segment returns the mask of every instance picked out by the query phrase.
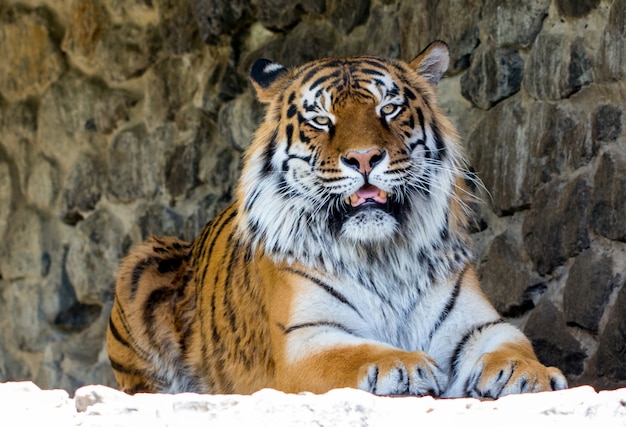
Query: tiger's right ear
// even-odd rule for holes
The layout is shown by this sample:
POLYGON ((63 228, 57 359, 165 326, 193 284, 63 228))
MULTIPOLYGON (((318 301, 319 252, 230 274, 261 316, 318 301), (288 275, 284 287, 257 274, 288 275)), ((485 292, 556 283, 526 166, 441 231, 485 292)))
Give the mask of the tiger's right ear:
POLYGON ((251 69, 250 76, 251 81, 255 89, 259 101, 264 102, 270 102, 274 97, 285 85, 289 77, 288 69, 284 66, 266 59, 258 59, 253 65, 251 69))

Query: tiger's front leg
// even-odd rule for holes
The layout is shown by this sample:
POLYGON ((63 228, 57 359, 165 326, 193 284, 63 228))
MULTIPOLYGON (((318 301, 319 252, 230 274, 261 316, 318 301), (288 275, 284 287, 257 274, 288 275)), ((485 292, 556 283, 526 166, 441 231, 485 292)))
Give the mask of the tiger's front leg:
POLYGON ((459 347, 456 355, 457 363, 452 366, 453 373, 450 388, 444 393, 444 397, 453 397, 468 396, 480 398, 497 398, 511 394, 558 390, 567 388, 567 381, 559 369, 545 366, 539 362, 528 339, 512 326, 507 324, 494 322, 483 328, 476 328, 459 347), (507 335, 507 339, 495 344, 503 335, 507 335))
POLYGON ((331 389, 347 387, 361 389, 379 395, 413 395, 417 396, 428 395, 438 396, 444 391, 447 384, 447 378, 432 359, 422 351, 408 352, 379 344, 372 343, 352 345, 337 345, 290 363, 286 360, 286 366, 277 370, 280 374, 277 378, 277 387, 286 391, 298 391, 305 390, 317 393, 323 393, 331 389))

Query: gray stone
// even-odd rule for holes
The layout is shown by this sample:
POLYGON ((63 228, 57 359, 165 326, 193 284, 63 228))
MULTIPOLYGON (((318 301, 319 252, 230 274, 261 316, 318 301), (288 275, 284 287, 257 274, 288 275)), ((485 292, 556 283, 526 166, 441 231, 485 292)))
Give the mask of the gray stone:
POLYGON ((268 28, 276 30, 284 30, 295 26, 301 19, 303 15, 307 13, 320 14, 326 10, 326 1, 322 0, 300 1, 294 2, 290 0, 252 0, 251 2, 256 8, 256 13, 257 17, 262 24, 268 28))
POLYGON ((58 173, 54 164, 49 160, 44 157, 40 156, 35 161, 29 174, 27 183, 26 192, 29 200, 36 206, 40 208, 49 208, 55 201, 56 197, 59 192, 58 173))
POLYGON ((513 0, 484 1, 480 25, 482 42, 491 39, 498 47, 529 47, 534 41, 542 26, 543 22, 549 11, 551 0, 528 0, 521 2, 513 0))
POLYGON ((588 120, 588 112, 582 107, 575 109, 564 109, 549 103, 537 103, 533 108, 528 124, 534 128, 528 140, 532 147, 531 154, 531 166, 528 173, 536 172, 531 182, 549 182, 556 177, 577 169, 589 163, 598 152, 599 144, 590 136, 588 120))
MULTIPOLYGON (((534 185, 533 176, 529 177, 530 151, 529 142, 533 140, 528 134, 534 130, 528 130, 529 114, 520 101, 514 98, 510 98, 491 109, 487 115, 483 117, 469 136, 467 141, 471 162, 490 193, 494 210, 499 214, 508 214, 516 211, 526 206, 530 201, 534 185), (504 175, 508 179, 501 179, 504 175)), ((537 127, 537 123, 533 123, 533 127, 537 127)))
POLYGON ((608 151, 602 155, 594 179, 593 204, 591 216, 591 224, 596 232, 610 239, 626 242, 626 207, 626 156, 618 151, 608 151))
POLYGON ((240 28, 247 17, 251 15, 250 1, 244 0, 233 0, 229 1, 219 0, 190 0, 191 8, 198 27, 200 37, 206 44, 214 44, 218 43, 221 35, 231 35, 236 29, 240 28))
POLYGON ((114 25, 102 35, 100 40, 96 47, 95 62, 108 82, 122 82, 142 75, 155 60, 158 43, 155 32, 152 27, 143 28, 133 24, 114 25))
POLYGON ((40 218, 34 211, 28 210, 15 210, 9 217, 7 230, 0 244, 0 271, 4 280, 9 280, 27 278, 39 278, 42 274, 42 256, 43 252, 42 245, 42 227, 40 218))
POLYGON ((95 104, 108 97, 107 91, 102 85, 77 74, 68 73, 51 87, 43 96, 39 105, 38 114, 37 139, 38 145, 44 155, 62 165, 73 162, 82 151, 94 151, 99 152, 104 149, 106 142, 97 138, 92 138, 95 129, 95 104))
POLYGON ((568 331, 563 313, 552 303, 544 299, 536 307, 530 316, 524 328, 524 332, 531 341, 538 357, 541 362, 549 366, 555 366, 561 369, 566 376, 578 376, 583 372, 585 360, 588 356, 577 340, 568 331))
POLYGON ((193 4, 189 1, 155 0, 158 6, 160 21, 158 26, 160 37, 158 44, 164 46, 166 50, 174 54, 178 55, 191 52, 200 45, 200 40, 198 36, 198 24, 197 20, 194 16, 193 4))
POLYGON ((532 202, 533 209, 528 212, 522 227, 523 238, 527 253, 534 263, 537 272, 541 275, 549 274, 557 267, 564 264, 567 259, 577 255, 591 244, 588 231, 589 213, 589 207, 591 199, 591 189, 586 177, 581 176, 565 183, 554 182, 539 190, 535 195, 532 202))
POLYGON ((81 155, 76 161, 67 175, 66 181, 63 192, 63 197, 66 210, 66 217, 69 218, 73 215, 77 214, 81 215, 94 209, 102 194, 103 182, 106 176, 103 172, 102 166, 95 161, 89 156, 85 155, 81 155))
POLYGON ((510 232, 504 232, 493 239, 486 255, 486 261, 479 270, 481 287, 492 302, 497 311, 502 315, 508 317, 518 317, 534 307, 533 297, 538 296, 547 286, 531 274, 517 243, 510 232))
POLYGON ((173 121, 182 106, 190 102, 199 90, 199 84, 195 76, 202 68, 202 59, 198 54, 167 58, 155 64, 150 70, 147 76, 146 97, 144 114, 149 125, 153 127, 164 121, 173 121))
POLYGON ((443 40, 449 45, 451 61, 448 73, 455 74, 465 69, 469 66, 471 54, 479 43, 479 33, 478 26, 481 14, 481 4, 472 0, 444 0, 436 2, 428 0, 421 0, 409 2, 401 2, 398 15, 401 38, 401 57, 406 60, 412 59, 431 42, 436 39, 443 40), (450 24, 452 19, 455 25, 450 24))
POLYGON ((607 28, 604 33, 602 48, 600 54, 600 60, 599 75, 606 81, 614 81, 626 76, 626 40, 623 36, 626 32, 626 0, 617 0, 612 3, 609 15, 607 28))
POLYGON ((158 170, 154 170, 156 165, 155 161, 156 154, 150 146, 147 131, 144 125, 137 125, 120 133, 114 138, 109 151, 109 169, 107 193, 113 200, 125 203, 131 202, 139 198, 153 196, 157 190, 158 170))
POLYGON ((600 322, 613 291, 620 285, 621 277, 614 273, 612 257, 593 249, 589 249, 581 253, 570 268, 563 298, 563 304, 565 319, 568 324, 577 326, 596 334, 599 332, 600 322))
MULTIPOLYGON (((7 228, 11 211, 13 207, 13 182, 10 171, 9 164, 6 162, 0 162, 0 236, 4 236, 5 231, 7 228)), ((0 154, 2 151, 2 147, 0 147, 0 154)), ((1 268, 0 270, 0 277, 1 275, 1 268)))
MULTIPOLYGON (((101 209, 96 211, 77 226, 77 232, 72 236, 65 264, 67 276, 75 291, 77 301, 82 304, 89 305, 100 305, 112 299, 116 272, 121 252, 123 236, 123 229, 120 219, 105 209, 101 209)), ((90 308, 84 306, 80 308, 89 319, 91 315, 90 308)))
POLYGON ((218 118, 218 127, 221 137, 231 146, 238 151, 242 152, 249 147, 252 142, 254 133, 264 117, 264 107, 257 101, 253 93, 248 92, 224 104, 220 110, 218 118))
POLYGON ((367 20, 369 13, 371 1, 369 0, 352 0, 344 1, 336 0, 331 3, 329 12, 331 21, 336 28, 343 33, 346 34, 352 31, 357 26, 363 24, 367 20))
POLYGON ((151 236, 173 236, 182 237, 182 231, 183 219, 178 213, 171 209, 157 204, 154 204, 146 207, 145 211, 139 215, 137 220, 141 233, 142 240, 146 239, 151 236))
POLYGON ((596 110, 593 119, 593 135, 594 139, 603 142, 615 141, 621 134, 623 129, 622 124, 623 108, 612 105, 601 105, 596 110))
POLYGON ((488 109, 501 100, 519 91, 521 85, 524 62, 517 51, 503 48, 497 48, 488 44, 482 44, 473 52, 470 67, 461 78, 461 94, 481 109, 488 109))
POLYGON ((600 4, 600 0, 578 0, 574 1, 566 0, 557 0, 556 2, 557 10, 562 16, 574 18, 579 18, 584 16, 594 9, 600 4))
POLYGON ((622 274, 622 287, 617 297, 609 316, 607 324, 599 338, 599 343, 596 358, 596 366, 598 377, 606 377, 607 380, 617 382, 615 385, 622 386, 626 385, 626 365, 624 361, 626 357, 626 283, 622 274))
POLYGON ((0 93, 10 101, 17 101, 32 96, 42 94, 52 83, 56 81, 65 70, 66 66, 63 58, 53 39, 50 18, 43 7, 31 11, 15 4, 0 13, 0 67, 0 93))
POLYGON ((337 43, 337 33, 331 24, 325 21, 317 22, 310 22, 306 21, 300 23, 291 31, 287 35, 281 47, 280 57, 275 60, 285 65, 291 66, 296 65, 301 65, 307 62, 331 55, 337 43))
POLYGON ((590 58, 584 47, 584 42, 583 38, 572 39, 562 34, 540 33, 526 63, 524 74, 524 87, 533 97, 546 100, 556 100, 566 98, 580 90, 582 86, 590 84, 593 80, 590 58), (555 55, 554 52, 564 52, 564 55, 555 55))
POLYGON ((112 90, 105 92, 94 102, 94 123, 96 131, 106 134, 110 134, 119 127, 129 121, 132 107, 134 107, 138 102, 136 98, 126 91, 112 90))
POLYGON ((74 0, 72 3, 70 16, 71 22, 66 31, 61 45, 61 49, 82 65, 88 67, 93 66, 95 61, 96 49, 100 41, 102 36, 111 27, 111 20, 104 6, 97 0, 74 0))

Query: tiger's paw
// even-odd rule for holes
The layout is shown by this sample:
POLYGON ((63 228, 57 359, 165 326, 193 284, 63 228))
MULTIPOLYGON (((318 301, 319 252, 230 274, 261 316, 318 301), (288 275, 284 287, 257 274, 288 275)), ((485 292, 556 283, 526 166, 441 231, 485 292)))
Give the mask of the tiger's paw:
POLYGON ((559 390, 567 388, 567 381, 559 369, 552 367, 546 367, 536 360, 517 357, 504 357, 496 352, 483 355, 474 369, 467 383, 467 394, 472 397, 483 398, 497 398, 511 394, 559 390))
POLYGON ((432 359, 423 352, 399 352, 381 358, 372 363, 368 363, 361 367, 359 374, 358 388, 379 395, 412 395, 421 396, 426 395, 439 396, 445 388, 447 382, 447 378, 432 359))

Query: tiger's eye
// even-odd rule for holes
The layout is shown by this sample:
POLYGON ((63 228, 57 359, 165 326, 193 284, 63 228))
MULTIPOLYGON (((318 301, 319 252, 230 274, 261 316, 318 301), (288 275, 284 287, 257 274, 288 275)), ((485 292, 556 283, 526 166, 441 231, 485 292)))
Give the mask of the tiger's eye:
POLYGON ((387 104, 381 108, 381 112, 386 115, 388 115, 394 112, 398 107, 394 104, 387 104))
POLYGON ((317 124, 322 126, 326 126, 330 124, 330 118, 326 116, 317 116, 313 118, 313 121, 317 124))

